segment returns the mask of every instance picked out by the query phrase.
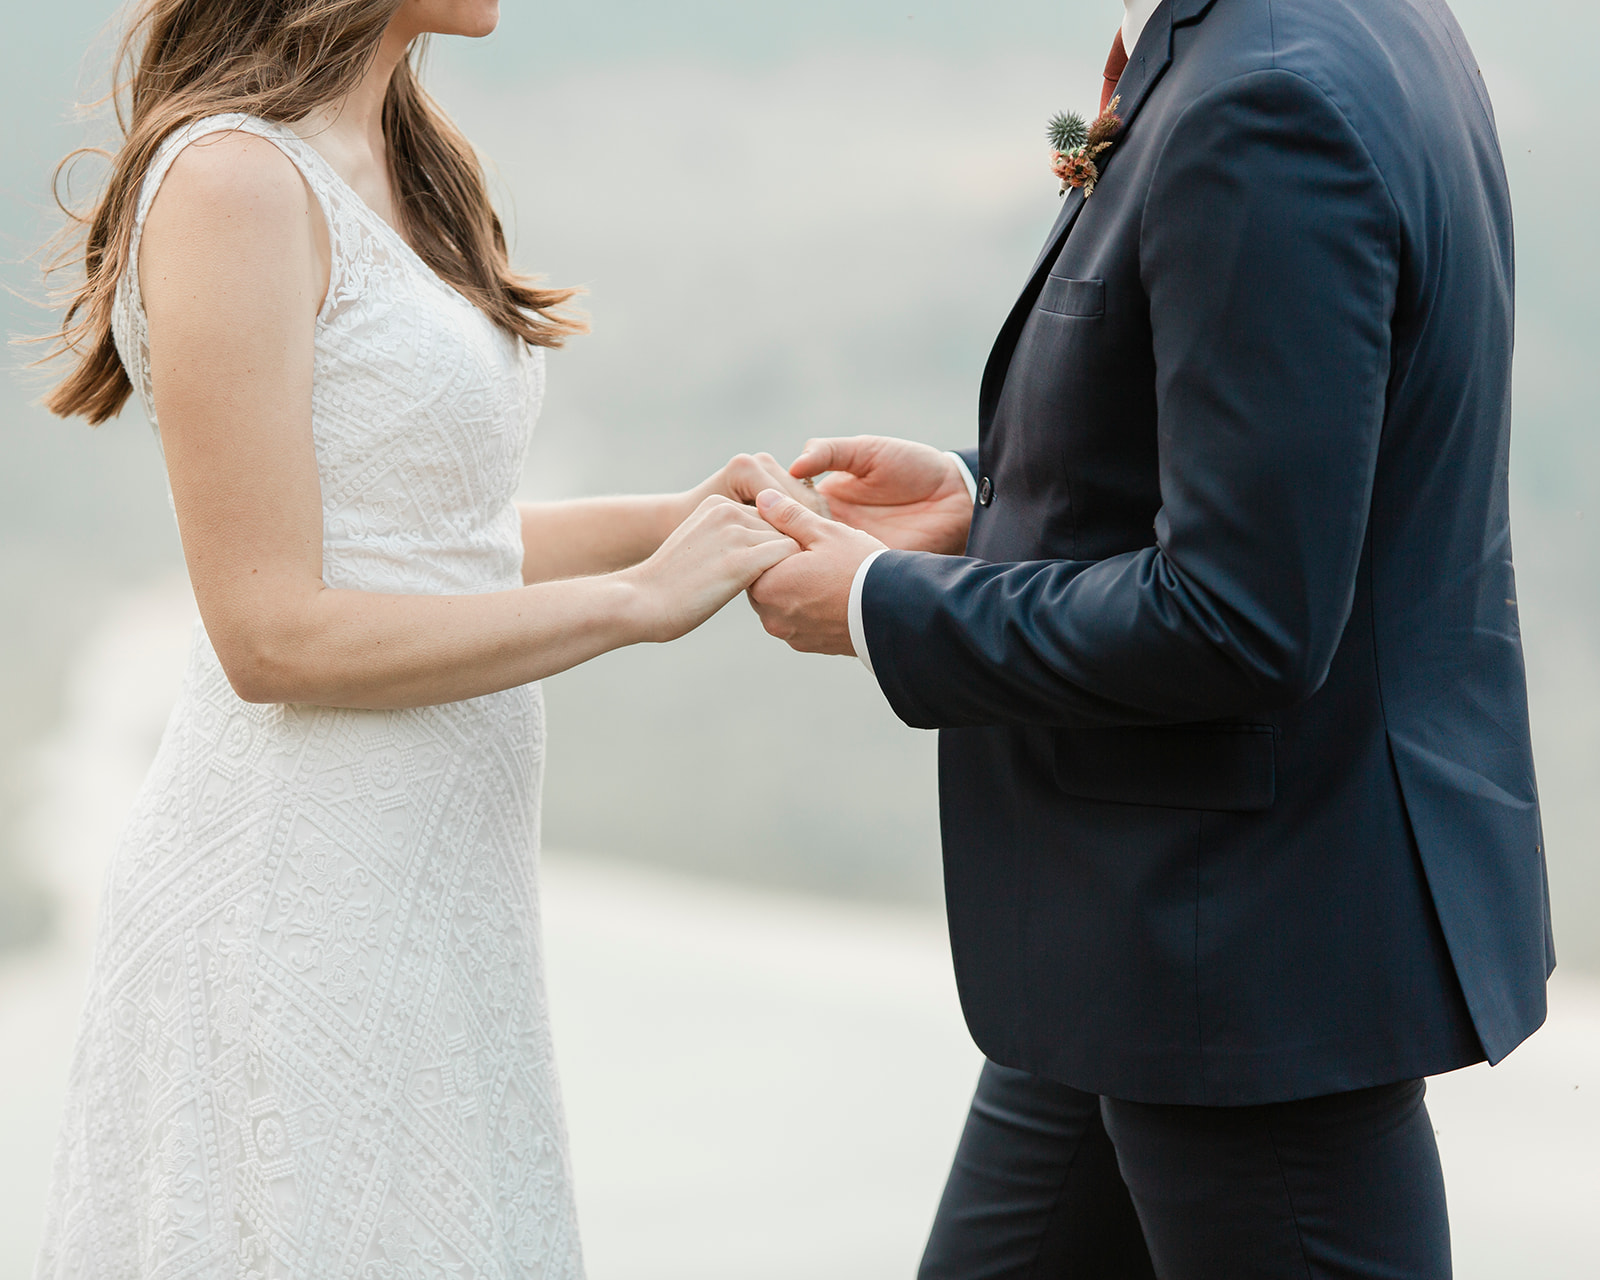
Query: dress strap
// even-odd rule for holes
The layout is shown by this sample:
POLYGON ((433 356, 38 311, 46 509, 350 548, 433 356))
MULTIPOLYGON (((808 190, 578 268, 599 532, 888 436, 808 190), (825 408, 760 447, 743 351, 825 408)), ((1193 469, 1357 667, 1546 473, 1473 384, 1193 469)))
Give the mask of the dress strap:
POLYGON ((228 113, 206 117, 179 128, 161 144, 147 169, 142 183, 131 237, 126 282, 129 303, 142 315, 143 307, 138 272, 138 261, 144 223, 165 178, 181 152, 198 140, 227 132, 242 132, 261 137, 277 146, 296 167, 317 201, 328 229, 331 259, 327 298, 330 303, 337 294, 343 259, 339 235, 338 202, 331 187, 329 167, 319 154, 285 125, 243 113, 228 113))

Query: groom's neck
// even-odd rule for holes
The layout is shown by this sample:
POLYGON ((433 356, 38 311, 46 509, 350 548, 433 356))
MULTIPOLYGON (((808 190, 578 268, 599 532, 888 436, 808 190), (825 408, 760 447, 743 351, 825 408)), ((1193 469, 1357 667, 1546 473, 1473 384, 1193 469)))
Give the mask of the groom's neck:
POLYGON ((1162 0, 1123 0, 1125 11, 1122 26, 1122 33, 1125 48, 1131 56, 1149 19, 1160 4, 1162 0))

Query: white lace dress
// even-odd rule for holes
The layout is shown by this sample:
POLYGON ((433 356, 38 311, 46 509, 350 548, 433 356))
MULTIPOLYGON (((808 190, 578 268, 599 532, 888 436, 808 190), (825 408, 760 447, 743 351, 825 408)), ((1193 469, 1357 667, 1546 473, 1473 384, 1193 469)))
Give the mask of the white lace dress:
MULTIPOLYGON (((544 716, 537 685, 449 705, 386 713, 243 703, 232 691, 202 630, 197 632, 184 687, 108 876, 88 997, 71 1080, 38 1276, 90 1280, 389 1280, 575 1278, 583 1272, 542 975, 536 869, 544 716)), ((417 594, 486 592, 520 585, 521 529, 512 498, 543 387, 543 356, 508 337, 442 281, 290 130, 257 119, 229 115, 190 125, 162 148, 144 182, 139 225, 176 153, 195 139, 228 128, 270 138, 299 168, 327 217, 334 263, 316 333, 313 423, 324 509, 324 578, 331 587, 417 594)), ((116 300, 116 343, 147 411, 152 411, 146 332, 133 270, 116 300)))

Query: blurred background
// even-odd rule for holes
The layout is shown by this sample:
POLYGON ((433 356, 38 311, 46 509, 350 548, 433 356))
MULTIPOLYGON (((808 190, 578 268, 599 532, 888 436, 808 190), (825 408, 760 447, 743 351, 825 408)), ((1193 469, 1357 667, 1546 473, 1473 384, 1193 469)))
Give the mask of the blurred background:
MULTIPOLYGON (((809 435, 883 431, 954 447, 973 440, 977 384, 987 349, 1057 209, 1041 134, 1051 112, 1094 103, 1117 0, 812 0, 805 5, 709 0, 588 0, 583 4, 508 3, 494 39, 435 46, 429 83, 488 157, 520 266, 588 289, 595 332, 550 359, 550 393, 525 478, 530 498, 689 487, 739 449, 793 456, 809 435)), ((857 663, 791 656, 738 603, 684 643, 615 654, 548 683, 551 737, 545 820, 550 869, 552 978, 595 1278, 910 1274, 958 1129, 976 1064, 954 1004, 940 924, 933 737, 900 726, 857 663)), ((1600 40, 1600 11, 1576 0, 1550 0, 1536 15, 1490 0, 1454 5, 1493 92, 1519 219, 1519 335, 1512 479, 1517 562, 1566 1017, 1503 1072, 1437 1088, 1467 1276, 1550 1245, 1541 1276, 1600 1275, 1600 1239, 1581 1206, 1600 1203, 1600 996, 1600 761, 1600 434, 1596 430, 1597 257, 1592 50, 1600 40)), ((0 386, 0 1066, 0 1280, 27 1273, 99 869, 161 728, 190 608, 157 448, 136 407, 99 431, 50 419, 34 403, 43 385, 15 351, 0 386)), ((104 90, 114 7, 105 0, 8 7, 0 50, 0 320, 12 335, 46 330, 33 251, 55 227, 50 170, 74 144, 113 140, 104 115, 83 120, 72 107, 104 90)))

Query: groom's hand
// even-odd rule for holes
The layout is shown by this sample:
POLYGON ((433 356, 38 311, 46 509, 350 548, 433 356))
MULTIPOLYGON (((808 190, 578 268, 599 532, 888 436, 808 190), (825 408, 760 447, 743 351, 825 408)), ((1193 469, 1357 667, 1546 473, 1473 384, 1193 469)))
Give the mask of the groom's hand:
POLYGON ((851 656, 855 652, 848 629, 848 599, 857 569, 872 553, 884 549, 884 544, 869 535, 825 519, 773 488, 759 493, 757 509, 773 528, 797 542, 803 550, 756 580, 748 595, 766 630, 800 652, 851 656))
POLYGON ((956 555, 965 549, 972 516, 972 500, 958 462, 948 454, 925 444, 885 437, 862 437, 812 440, 790 468, 791 475, 802 480, 830 472, 816 487, 827 500, 832 518, 869 534, 891 548, 956 555))

